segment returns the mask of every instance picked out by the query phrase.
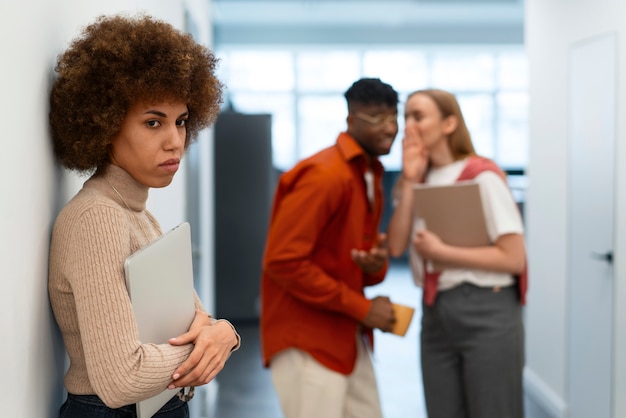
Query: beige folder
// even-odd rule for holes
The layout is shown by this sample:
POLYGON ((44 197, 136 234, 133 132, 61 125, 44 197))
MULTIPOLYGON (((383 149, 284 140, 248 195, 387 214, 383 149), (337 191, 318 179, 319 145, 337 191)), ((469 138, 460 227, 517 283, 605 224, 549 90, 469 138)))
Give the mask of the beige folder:
MULTIPOLYGON (((415 198, 414 203, 414 217, 422 220, 424 228, 436 234, 447 244, 466 247, 491 245, 491 242, 488 235, 479 186, 475 181, 453 183, 452 185, 438 186, 425 185, 419 184, 414 187, 415 198)), ((434 269, 439 271, 446 267, 433 262, 434 269)))

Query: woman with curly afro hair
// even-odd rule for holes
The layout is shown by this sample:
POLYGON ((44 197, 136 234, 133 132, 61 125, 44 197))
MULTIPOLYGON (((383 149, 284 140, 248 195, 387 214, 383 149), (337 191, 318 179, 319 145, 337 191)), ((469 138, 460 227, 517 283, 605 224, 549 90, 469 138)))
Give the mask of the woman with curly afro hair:
POLYGON ((170 389, 173 396, 154 417, 189 417, 187 402, 191 393, 184 388, 206 384, 220 372, 232 351, 239 347, 239 337, 229 321, 211 318, 195 294, 196 314, 188 332, 170 339, 168 344, 148 344, 140 341, 125 281, 123 264, 126 258, 162 234, 159 223, 146 208, 149 188, 169 186, 187 148, 199 131, 214 122, 221 102, 222 86, 213 73, 218 62, 212 52, 166 23, 143 15, 100 17, 85 29, 58 58, 56 69, 58 75, 51 89, 49 115, 55 154, 62 166, 90 176, 75 197, 63 208, 54 225, 49 260, 49 295, 54 314, 62 333, 70 364, 64 382, 69 396, 61 408, 60 417, 136 417, 136 403, 170 389))

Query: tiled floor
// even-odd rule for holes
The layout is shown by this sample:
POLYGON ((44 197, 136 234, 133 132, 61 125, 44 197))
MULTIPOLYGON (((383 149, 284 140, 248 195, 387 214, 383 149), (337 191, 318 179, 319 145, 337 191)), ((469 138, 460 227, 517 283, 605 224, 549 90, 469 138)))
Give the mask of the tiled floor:
MULTIPOLYGON (((367 289, 367 296, 387 295, 395 302, 416 307, 416 313, 405 337, 399 337, 394 335, 377 332, 375 338, 374 363, 377 375, 383 410, 385 418, 421 418, 425 417, 421 380, 418 358, 418 339, 421 314, 420 303, 422 291, 413 285, 408 268, 402 265, 392 267, 385 281, 380 285, 367 289)), ((235 352, 218 378, 219 392, 216 418, 282 418, 277 398, 272 385, 269 370, 262 368, 259 346, 258 327, 254 324, 235 324, 242 337, 242 348, 235 352)))

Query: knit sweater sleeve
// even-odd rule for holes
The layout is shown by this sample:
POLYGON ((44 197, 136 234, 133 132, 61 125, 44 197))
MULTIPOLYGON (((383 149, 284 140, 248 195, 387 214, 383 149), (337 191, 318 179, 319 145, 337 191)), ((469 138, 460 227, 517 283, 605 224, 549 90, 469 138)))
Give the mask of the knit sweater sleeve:
POLYGON ((76 216, 74 221, 55 231, 57 242, 62 242, 65 250, 58 261, 64 263, 61 270, 72 289, 75 310, 57 310, 57 315, 76 315, 89 380, 96 394, 109 406, 114 408, 133 403, 157 394, 166 389, 174 370, 188 357, 193 345, 173 346, 166 344, 150 344, 139 341, 138 332, 124 278, 124 261, 131 252, 129 218, 117 208, 102 205, 92 207, 76 216))

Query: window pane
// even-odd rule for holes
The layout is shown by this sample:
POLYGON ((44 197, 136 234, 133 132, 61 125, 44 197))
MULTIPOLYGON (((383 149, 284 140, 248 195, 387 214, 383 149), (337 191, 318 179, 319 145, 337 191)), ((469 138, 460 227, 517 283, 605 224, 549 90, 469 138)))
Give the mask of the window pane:
POLYGON ((497 96, 497 101, 499 109, 499 120, 497 125, 498 141, 498 161, 503 167, 522 168, 526 166, 528 161, 528 151, 527 147, 528 139, 528 111, 529 101, 527 93, 502 93, 497 96))
POLYGON ((419 51, 368 51, 364 54, 363 67, 364 77, 377 77, 389 84, 397 91, 411 92, 429 86, 429 81, 428 66, 425 54, 419 51))
POLYGON ((493 132, 494 122, 493 106, 494 106, 492 95, 482 94, 475 94, 473 95, 458 95, 457 97, 460 105, 477 154, 490 158, 494 158, 495 149, 494 144, 494 136, 493 132))
POLYGON ((330 52, 302 52, 297 54, 297 84, 299 89, 311 91, 328 90, 337 90, 343 92, 347 90, 351 85, 355 81, 360 77, 360 63, 359 54, 355 52, 345 51, 332 51, 330 52))
POLYGON ((505 89, 528 89, 528 70, 527 59, 525 53, 520 51, 521 52, 512 52, 500 53, 498 57, 498 64, 497 79, 498 87, 505 89))
POLYGON ((231 99, 234 110, 244 113, 268 113, 272 114, 272 144, 273 164, 277 169, 285 170, 291 167, 296 159, 296 145, 294 106, 293 96, 289 94, 261 94, 237 93, 232 95, 231 99))
POLYGON ((300 98, 298 106, 299 145, 298 156, 299 159, 309 156, 318 151, 335 143, 339 133, 346 130, 347 105, 344 98, 340 95, 325 96, 315 95, 307 95, 300 98))
MULTIPOLYGON (((339 132, 346 129, 346 107, 343 93, 359 77, 377 77, 392 85, 400 93, 399 114, 403 113, 402 106, 408 93, 426 87, 442 88, 456 94, 463 110, 476 150, 479 154, 495 159, 503 168, 525 168, 528 160, 527 144, 528 140, 528 73, 526 52, 516 47, 506 50, 475 47, 472 51, 467 48, 424 49, 372 48, 299 50, 287 47, 282 50, 274 49, 263 51, 255 47, 248 50, 236 49, 217 54, 222 60, 218 68, 218 76, 226 83, 225 100, 232 102, 239 111, 273 113, 273 153, 275 166, 283 170, 290 168, 299 160, 334 143, 339 132)), ((401 143, 404 121, 399 117, 399 133, 389 155, 380 157, 387 170, 401 170, 401 143)))
POLYGON ((433 87, 440 88, 447 90, 462 90, 466 91, 487 90, 493 89, 495 85, 494 75, 495 67, 495 59, 493 54, 489 53, 481 53, 449 52, 433 53, 433 62, 432 73, 433 87))
POLYGON ((528 188, 528 175, 508 175, 507 178, 507 182, 514 198, 517 202, 525 202, 526 198, 526 192, 528 188))
POLYGON ((242 90, 276 92, 293 90, 294 85, 293 54, 289 52, 275 51, 232 51, 227 55, 223 55, 221 65, 226 76, 223 80, 226 85, 227 91, 238 91, 242 90))

